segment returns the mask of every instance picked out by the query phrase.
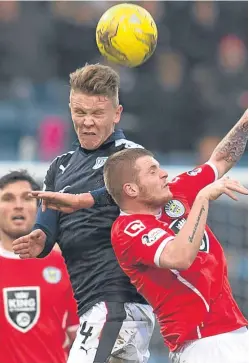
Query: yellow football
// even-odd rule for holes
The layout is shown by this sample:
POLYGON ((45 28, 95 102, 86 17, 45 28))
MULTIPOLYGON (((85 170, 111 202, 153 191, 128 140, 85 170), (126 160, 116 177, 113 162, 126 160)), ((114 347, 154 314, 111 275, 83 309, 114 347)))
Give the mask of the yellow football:
POLYGON ((122 3, 109 8, 102 16, 97 24, 96 33, 96 39, 97 45, 101 54, 111 61, 129 67, 135 67, 145 62, 153 53, 156 47, 158 34, 156 25, 153 18, 147 10, 137 5, 122 3))

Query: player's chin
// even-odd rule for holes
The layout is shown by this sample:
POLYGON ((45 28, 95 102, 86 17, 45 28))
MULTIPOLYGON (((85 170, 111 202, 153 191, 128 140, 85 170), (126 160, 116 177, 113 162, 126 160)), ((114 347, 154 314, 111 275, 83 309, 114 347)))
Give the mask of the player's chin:
POLYGON ((26 227, 26 226, 22 228, 18 227, 20 228, 12 228, 8 233, 11 238, 16 239, 17 239, 26 235, 30 233, 31 231, 31 229, 26 227))
POLYGON ((165 203, 166 203, 172 199, 173 197, 173 195, 168 186, 165 194, 164 196, 165 198, 165 203))
POLYGON ((87 150, 94 150, 98 149, 101 145, 102 144, 101 140, 100 140, 95 137, 90 140, 83 139, 85 140, 80 141, 82 147, 87 150))

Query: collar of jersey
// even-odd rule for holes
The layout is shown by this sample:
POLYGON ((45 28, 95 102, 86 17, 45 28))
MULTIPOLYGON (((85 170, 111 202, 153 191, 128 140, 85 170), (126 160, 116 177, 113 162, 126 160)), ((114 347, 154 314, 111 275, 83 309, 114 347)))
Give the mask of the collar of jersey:
POLYGON ((98 149, 90 150, 84 148, 80 146, 80 144, 78 140, 73 144, 76 145, 81 149, 79 150, 81 150, 86 153, 90 153, 105 147, 106 145, 111 143, 117 140, 121 139, 125 139, 125 134, 124 136, 123 130, 119 129, 118 129, 114 131, 107 139, 98 149))
MULTIPOLYGON (((120 211, 120 216, 129 216, 133 214, 129 214, 121 210, 120 211)), ((157 219, 160 219, 162 214, 162 210, 159 211, 161 212, 156 215, 153 216, 157 219)), ((135 214, 140 214, 138 213, 137 213, 135 214)))
POLYGON ((19 255, 17 255, 13 252, 7 250, 3 248, 1 241, 0 242, 0 256, 5 258, 16 259, 20 259, 19 255))

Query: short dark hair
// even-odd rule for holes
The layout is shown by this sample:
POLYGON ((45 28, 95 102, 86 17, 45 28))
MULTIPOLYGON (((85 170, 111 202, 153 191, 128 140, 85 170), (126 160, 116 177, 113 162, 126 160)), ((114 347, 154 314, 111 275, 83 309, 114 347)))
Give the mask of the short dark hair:
POLYGON ((153 157, 153 154, 149 151, 145 149, 141 148, 132 148, 130 149, 125 149, 115 153, 108 158, 105 164, 104 169, 104 179, 107 190, 111 196, 118 205, 122 202, 123 190, 123 184, 130 182, 137 182, 138 170, 135 170, 135 164, 138 159, 145 156, 149 156, 153 157))
POLYGON ((87 64, 83 67, 78 69, 70 74, 70 84, 71 90, 81 92, 90 95, 101 95, 109 97, 113 100, 115 105, 118 106, 119 102, 119 96, 118 98, 120 83, 120 79, 118 74, 115 70, 108 66, 102 65, 98 63, 96 64, 87 64))
POLYGON ((20 181, 26 181, 29 183, 30 183, 32 191, 33 190, 40 190, 40 186, 39 185, 31 176, 27 171, 28 170, 16 170, 6 174, 0 178, 0 189, 2 189, 6 186, 13 183, 20 181))

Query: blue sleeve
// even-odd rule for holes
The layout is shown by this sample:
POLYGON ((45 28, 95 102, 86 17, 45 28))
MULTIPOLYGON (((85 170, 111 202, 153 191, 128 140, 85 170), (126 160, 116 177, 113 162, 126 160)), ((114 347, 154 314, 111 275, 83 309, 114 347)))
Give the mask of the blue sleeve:
POLYGON ((99 206, 114 205, 115 203, 114 201, 108 192, 106 188, 107 187, 104 187, 100 188, 90 192, 93 198, 95 203, 94 204, 95 206, 99 206))
MULTIPOLYGON (((37 229, 41 229, 47 236, 44 249, 41 254, 36 257, 41 258, 46 256, 50 253, 54 246, 57 240, 58 221, 59 217, 59 212, 54 210, 48 209, 44 212, 42 212, 41 205, 38 209, 36 220, 33 230, 37 229)), ((45 177, 44 183, 43 190, 48 191, 54 191, 54 182, 56 174, 57 166, 57 162, 58 158, 56 158, 51 164, 49 168, 45 177)))
POLYGON ((59 212, 54 210, 48 209, 44 212, 43 213, 40 206, 38 210, 35 226, 34 224, 33 230, 37 229, 41 229, 46 235, 47 236, 44 249, 41 254, 36 257, 41 258, 42 258, 46 256, 50 253, 54 246, 56 242, 57 236, 58 224, 59 212))

